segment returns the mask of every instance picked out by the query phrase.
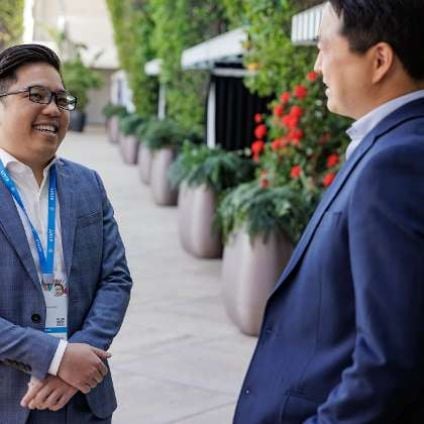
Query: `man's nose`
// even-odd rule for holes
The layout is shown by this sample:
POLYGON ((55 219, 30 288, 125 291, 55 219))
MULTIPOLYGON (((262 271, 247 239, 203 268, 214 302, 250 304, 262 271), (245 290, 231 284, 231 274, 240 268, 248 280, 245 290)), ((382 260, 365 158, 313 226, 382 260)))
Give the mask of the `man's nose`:
POLYGON ((321 52, 319 52, 315 61, 314 67, 314 71, 319 74, 321 74, 321 52))
POLYGON ((56 99, 54 98, 52 98, 50 102, 51 103, 46 104, 44 108, 43 109, 43 113, 53 116, 59 116, 61 112, 61 111, 57 105, 56 103, 56 99))

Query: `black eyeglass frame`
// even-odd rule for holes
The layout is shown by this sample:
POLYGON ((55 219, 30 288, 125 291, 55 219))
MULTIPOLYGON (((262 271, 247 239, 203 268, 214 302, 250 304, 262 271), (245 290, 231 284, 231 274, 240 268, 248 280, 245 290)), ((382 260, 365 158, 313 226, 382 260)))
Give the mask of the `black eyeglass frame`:
POLYGON ((12 95, 20 94, 24 93, 28 93, 28 98, 31 102, 39 104, 46 104, 44 105, 50 104, 54 97, 57 107, 63 110, 72 111, 76 109, 77 103, 77 98, 66 91, 54 92, 47 88, 39 85, 34 86, 30 86, 25 89, 0 94, 0 98, 12 95), (47 101, 38 101, 31 97, 31 90, 35 88, 44 89, 47 93, 51 93, 47 101), (68 104, 66 107, 58 104, 58 95, 63 95, 67 96, 68 104))

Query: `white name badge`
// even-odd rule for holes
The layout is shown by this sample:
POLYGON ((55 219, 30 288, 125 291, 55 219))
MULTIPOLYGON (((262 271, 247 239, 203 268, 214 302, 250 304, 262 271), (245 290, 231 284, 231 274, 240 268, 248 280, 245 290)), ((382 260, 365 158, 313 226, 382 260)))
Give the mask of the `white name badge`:
POLYGON ((68 288, 65 279, 55 275, 53 279, 44 278, 42 285, 46 306, 46 317, 45 332, 53 336, 63 340, 67 340, 67 330, 68 294, 68 288))

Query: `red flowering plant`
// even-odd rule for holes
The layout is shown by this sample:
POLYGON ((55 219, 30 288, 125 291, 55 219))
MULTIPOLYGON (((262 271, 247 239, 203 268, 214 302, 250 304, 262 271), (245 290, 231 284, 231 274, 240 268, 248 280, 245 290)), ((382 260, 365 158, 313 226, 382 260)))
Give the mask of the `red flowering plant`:
MULTIPOLYGON (((256 182, 243 186, 229 194, 228 199, 224 199, 222 208, 224 216, 230 204, 237 204, 237 196, 248 200, 250 195, 255 197, 254 201, 243 200, 243 207, 238 207, 240 219, 252 236, 259 232, 267 234, 276 228, 284 231, 295 243, 299 237, 317 204, 323 191, 331 184, 343 160, 348 141, 345 131, 349 125, 349 121, 329 112, 326 106, 325 88, 315 72, 309 72, 303 82, 294 86, 291 91, 281 93, 275 101, 271 103, 271 115, 255 115, 255 140, 251 146, 252 156, 258 165, 256 182)), ((223 221, 223 227, 230 231, 237 227, 237 219, 231 216, 231 220, 223 221)))
POLYGON ((271 104, 272 110, 272 115, 264 119, 266 123, 266 132, 268 140, 257 159, 260 163, 259 175, 267 174, 270 186, 276 186, 289 185, 301 191, 305 197, 319 198, 323 190, 331 184, 343 161, 344 155, 348 140, 345 132, 349 124, 348 120, 335 115, 328 111, 326 104, 325 89, 317 74, 311 70, 302 83, 295 85, 291 92, 284 92, 271 104))

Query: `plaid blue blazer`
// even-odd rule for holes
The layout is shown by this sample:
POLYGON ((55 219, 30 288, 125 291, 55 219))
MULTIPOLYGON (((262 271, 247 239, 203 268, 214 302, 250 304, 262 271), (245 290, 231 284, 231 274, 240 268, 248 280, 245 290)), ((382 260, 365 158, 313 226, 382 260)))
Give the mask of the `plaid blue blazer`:
MULTIPOLYGON (((101 180, 95 172, 72 162, 61 159, 56 163, 64 255, 69 287, 68 333, 69 342, 80 342, 108 350, 121 325, 129 300, 132 282, 127 267, 124 248, 113 213, 101 180)), ((30 373, 41 379, 45 377, 59 341, 43 332, 46 314, 45 302, 23 226, 14 203, 4 184, 0 181, 0 283, 1 287, 0 304, 0 390, 0 423, 25 424, 29 411, 19 406, 20 400, 26 391, 30 373)), ((109 417, 117 406, 110 372, 102 383, 87 395, 87 401, 94 415, 100 418, 109 417)))

